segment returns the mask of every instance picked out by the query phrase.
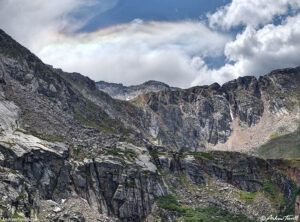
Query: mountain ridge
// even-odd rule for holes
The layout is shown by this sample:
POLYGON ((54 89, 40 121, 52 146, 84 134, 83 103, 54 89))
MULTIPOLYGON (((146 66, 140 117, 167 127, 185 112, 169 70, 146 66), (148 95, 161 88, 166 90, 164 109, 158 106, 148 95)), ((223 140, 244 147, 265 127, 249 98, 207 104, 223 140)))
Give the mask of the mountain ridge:
MULTIPOLYGON (((296 205, 296 197, 299 193, 299 188, 294 184, 299 184, 300 167, 298 159, 282 160, 267 160, 237 152, 211 151, 207 144, 214 144, 218 141, 228 142, 235 132, 249 132, 260 124, 264 127, 257 133, 262 134, 263 130, 267 131, 263 137, 270 137, 266 118, 279 120, 289 125, 280 136, 294 130, 292 123, 299 113, 298 99, 299 69, 288 69, 289 75, 284 71, 278 71, 259 80, 251 77, 241 78, 221 87, 216 84, 182 90, 166 90, 146 93, 130 101, 115 100, 107 94, 98 90, 94 81, 77 73, 67 73, 47 65, 0 30, 0 216, 5 219, 17 218, 25 220, 37 218, 44 221, 143 221, 152 222, 156 220, 197 220, 256 221, 262 216, 292 214, 296 205), (242 129, 237 131, 236 126, 242 129)), ((280 125, 273 124, 272 128, 277 129, 280 125)))
POLYGON ((167 89, 174 90, 180 89, 175 87, 171 87, 165 83, 158 81, 152 80, 150 80, 138 85, 124 86, 123 84, 119 83, 110 83, 102 81, 100 81, 96 82, 96 86, 98 89, 107 93, 112 97, 116 99, 125 100, 129 100, 133 99, 142 94, 144 94, 150 92, 156 92, 167 89))

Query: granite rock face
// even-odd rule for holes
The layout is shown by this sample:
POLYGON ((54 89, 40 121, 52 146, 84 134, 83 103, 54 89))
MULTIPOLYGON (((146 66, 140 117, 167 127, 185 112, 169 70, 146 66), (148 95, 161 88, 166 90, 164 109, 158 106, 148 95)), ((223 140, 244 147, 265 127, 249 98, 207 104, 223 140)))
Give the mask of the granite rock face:
MULTIPOLYGON (((169 194, 171 188, 176 190, 184 186, 179 178, 184 177, 194 186, 201 187, 211 180, 219 181, 238 190, 250 192, 257 192, 261 190, 265 182, 272 182, 288 203, 292 202, 292 184, 288 179, 265 160, 236 153, 212 152, 210 158, 195 154, 179 154, 165 153, 151 158, 146 149, 135 147, 136 153, 134 161, 118 156, 107 155, 93 159, 85 159, 81 162, 70 159, 67 153, 58 153, 52 150, 38 149, 28 151, 16 158, 17 145, 9 146, 3 143, 0 150, 4 160, 1 164, 2 175, 0 191, 3 195, 2 209, 2 216, 8 218, 17 213, 23 217, 32 218, 42 218, 47 221, 61 221, 73 218, 80 220, 89 220, 102 221, 103 217, 110 221, 143 221, 149 214, 153 213, 153 207, 157 197, 169 194), (85 207, 80 209, 77 205, 85 207)), ((270 209, 276 212, 282 212, 286 209, 284 205, 277 208, 267 208, 262 215, 267 215, 270 209)), ((204 199, 203 203, 216 205, 224 207, 218 200, 204 199)), ((119 149, 125 148, 134 146, 126 143, 120 143, 119 149)), ((256 217, 245 208, 242 212, 250 217, 256 217)), ((242 213, 239 211, 235 212, 235 208, 231 209, 232 205, 227 204, 226 208, 236 213, 242 213)), ((189 193, 190 198, 194 198, 192 193, 189 193)), ((153 152, 157 148, 149 148, 153 152)))
POLYGON ((137 157, 136 163, 128 162, 120 158, 115 158, 110 156, 88 160, 82 162, 72 161, 67 157, 67 153, 61 154, 48 150, 38 149, 29 151, 18 157, 16 155, 17 149, 5 145, 1 145, 0 150, 4 160, 1 164, 2 173, 1 190, 3 197, 2 207, 6 207, 2 212, 2 216, 6 218, 10 217, 16 212, 25 217, 41 217, 50 221, 66 217, 70 214, 78 213, 77 217, 87 220, 91 218, 96 218, 99 222, 101 217, 108 216, 118 218, 123 221, 140 221, 150 213, 156 197, 167 194, 168 190, 162 179, 158 176, 155 165, 143 157, 140 161, 137 157), (75 200, 89 207, 77 211, 70 209, 75 200), (7 176, 3 172, 8 172, 7 176), (88 210, 91 212, 84 212, 88 210))
MULTIPOLYGON (((257 80, 252 77, 243 77, 221 86, 217 84, 183 90, 165 89, 156 93, 152 92, 140 96, 130 102, 117 100, 98 90, 95 82, 77 73, 66 73, 46 65, 38 58, 0 30, 0 216, 5 219, 17 218, 38 219, 44 221, 144 221, 156 216, 163 220, 163 215, 155 215, 165 209, 158 209, 157 202, 159 197, 182 192, 182 202, 191 207, 217 206, 234 214, 243 214, 250 218, 257 219, 259 215, 266 215, 271 211, 278 214, 283 212, 295 203, 293 183, 282 172, 287 173, 299 185, 298 171, 291 168, 289 163, 283 162, 270 161, 234 152, 215 152, 207 153, 195 152, 220 144, 226 144, 235 131, 234 121, 239 120, 238 124, 246 129, 259 125, 267 110, 270 115, 287 115, 297 111, 299 76, 299 68, 275 71, 257 80), (244 192, 258 194, 253 204, 238 199, 244 192), (285 200, 280 203, 265 195, 266 185, 270 186, 272 196, 275 192, 285 200), (211 186, 218 190, 227 190, 231 192, 214 192, 210 198, 206 195, 211 186), (262 207, 260 203, 266 203, 267 207, 262 207)), ((176 212, 166 212, 176 216, 176 212)))
POLYGON ((173 91, 167 90, 154 93, 149 93, 141 96, 134 101, 138 106, 144 108, 144 127, 149 129, 148 134, 151 138, 153 142, 178 150, 188 150, 193 151, 218 148, 228 150, 232 149, 237 150, 246 147, 248 151, 253 150, 267 141, 269 136, 275 133, 277 128, 284 128, 288 129, 299 120, 300 82, 300 67, 294 69, 278 70, 257 79, 254 77, 240 77, 221 86, 216 83, 209 86, 194 87, 189 89, 173 91), (150 132, 154 127, 156 134, 150 132), (236 133, 241 130, 243 133, 236 133), (235 142, 238 145, 231 145, 235 142), (240 142, 240 148, 238 146, 240 142))

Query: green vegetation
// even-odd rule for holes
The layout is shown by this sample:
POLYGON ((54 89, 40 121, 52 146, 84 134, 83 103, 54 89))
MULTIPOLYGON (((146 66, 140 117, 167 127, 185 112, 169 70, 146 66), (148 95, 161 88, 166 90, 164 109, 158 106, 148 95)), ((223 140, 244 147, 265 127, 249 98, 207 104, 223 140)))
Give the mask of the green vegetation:
POLYGON ((26 195, 23 191, 18 197, 17 200, 20 201, 24 201, 26 199, 26 195))
POLYGON ((89 127, 94 128, 99 128, 98 124, 97 123, 97 122, 85 117, 82 115, 77 113, 77 114, 74 115, 74 119, 81 123, 82 124, 89 127))
POLYGON ((15 145, 16 145, 16 143, 5 141, 0 141, 0 143, 3 143, 11 147, 15 145))
POLYGON ((274 139, 280 136, 278 133, 272 133, 269 137, 270 141, 272 139, 274 139))
POLYGON ((284 195, 279 189, 272 181, 270 177, 266 177, 264 182, 263 182, 261 190, 266 197, 270 200, 274 207, 275 206, 282 206, 286 205, 286 201, 284 195))
POLYGON ((133 159, 137 157, 137 155, 135 151, 131 149, 125 148, 125 150, 124 150, 117 148, 112 148, 114 149, 107 150, 107 155, 117 156, 123 158, 130 159, 128 160, 133 159))
POLYGON ((175 211, 181 214, 182 214, 186 211, 185 210, 178 202, 176 197, 172 195, 165 195, 157 198, 157 203, 158 207, 171 211, 175 211))
POLYGON ((24 134, 28 134, 30 133, 26 131, 18 128, 17 129, 16 127, 15 132, 20 132, 24 134))
POLYGON ((247 204, 251 204, 254 200, 257 194, 256 192, 252 193, 250 192, 242 191, 239 193, 239 197, 242 201, 243 199, 247 204))
POLYGON ((236 215, 232 214, 227 211, 217 207, 197 208, 187 208, 180 205, 177 200, 173 195, 166 195, 157 198, 157 203, 158 207, 162 208, 169 211, 175 211, 178 215, 179 217, 183 217, 184 221, 189 222, 217 222, 221 221, 226 222, 233 222, 231 221, 240 222, 251 222, 250 218, 249 220, 245 215, 236 215))
POLYGON ((253 202, 258 194, 260 193, 265 197, 270 200, 272 204, 274 207, 278 207, 281 206, 281 207, 285 206, 288 202, 285 198, 285 197, 281 190, 272 182, 270 177, 266 177, 264 183, 263 181, 261 189, 257 192, 252 192, 240 191, 237 195, 239 199, 244 201, 248 204, 254 203, 253 202))
POLYGON ((291 96, 295 97, 297 101, 297 104, 296 105, 300 107, 300 87, 297 87, 295 91, 291 93, 291 96))
POLYGON ((128 136, 130 132, 127 128, 125 128, 122 124, 115 120, 107 118, 104 118, 101 123, 100 128, 102 131, 108 134, 120 134, 124 136, 128 136))
POLYGON ((73 148, 75 147, 70 147, 70 153, 73 158, 79 161, 83 161, 85 158, 90 159, 94 158, 93 157, 91 154, 87 154, 84 152, 83 151, 85 150, 84 147, 79 147, 73 148))
POLYGON ((75 110, 77 110, 75 114, 74 115, 74 119, 80 123, 81 124, 88 127, 97 129, 107 134, 111 134, 115 135, 120 134, 127 136, 129 135, 129 130, 125 128, 122 124, 115 120, 108 117, 107 114, 101 112, 100 108, 95 104, 88 100, 86 100, 85 111, 83 115, 83 112, 79 110, 79 107, 75 105, 75 110), (102 114, 100 119, 100 114, 102 114))
POLYGON ((63 142, 63 138, 60 136, 45 134, 41 134, 34 131, 31 131, 30 134, 40 139, 50 142, 63 142))
POLYGON ((258 154, 262 157, 271 159, 272 158, 274 159, 279 158, 300 158, 300 127, 298 127, 298 128, 295 132, 288 134, 280 136, 273 137, 265 144, 261 146, 258 150, 258 154))
POLYGON ((188 179, 186 175, 182 172, 180 172, 179 176, 179 180, 180 184, 182 187, 187 189, 192 193, 194 193, 197 188, 200 188, 197 186, 188 179))
POLYGON ((126 148, 124 152, 125 156, 127 156, 131 158, 136 158, 137 156, 136 152, 134 150, 130 149, 128 149, 126 148))
POLYGON ((26 131, 18 128, 14 131, 16 132, 20 132, 27 135, 31 135, 36 137, 42 140, 44 140, 50 142, 62 142, 64 141, 63 137, 55 135, 43 134, 37 132, 33 130, 29 131, 26 131))
POLYGON ((12 215, 12 219, 14 219, 14 221, 25 221, 25 218, 17 213, 15 213, 12 215))
POLYGON ((13 169, 9 169, 10 173, 15 174, 16 176, 17 172, 17 171, 13 169))
POLYGON ((275 199, 276 197, 277 192, 276 191, 276 187, 269 178, 268 181, 264 182, 262 188, 262 190, 269 194, 272 199, 275 199))
POLYGON ((121 156, 122 151, 120 149, 114 148, 115 149, 108 150, 107 153, 108 155, 117 156, 121 156))
POLYGON ((155 151, 149 151, 149 153, 152 157, 153 158, 158 158, 159 156, 159 152, 155 151))
POLYGON ((214 158, 212 154, 204 152, 190 152, 187 154, 192 155, 195 157, 202 157, 209 160, 214 160, 214 158))
POLYGON ((126 180, 123 184, 124 186, 133 188, 134 186, 135 188, 135 181, 133 180, 126 180))
POLYGON ((166 154, 163 152, 153 151, 149 151, 149 153, 153 158, 157 158, 161 155, 162 155, 166 154))
MULTIPOLYGON (((296 184, 291 181, 290 181, 292 185, 292 194, 291 201, 287 206, 286 210, 280 215, 284 216, 289 215, 294 215, 295 211, 294 213, 295 207, 295 203, 297 195, 300 195, 300 190, 297 186, 296 184)), ((288 203, 288 200, 285 200, 286 203, 288 203)))
POLYGON ((120 149, 114 148, 115 149, 108 150, 107 153, 108 155, 117 156, 121 156, 121 150, 120 149))

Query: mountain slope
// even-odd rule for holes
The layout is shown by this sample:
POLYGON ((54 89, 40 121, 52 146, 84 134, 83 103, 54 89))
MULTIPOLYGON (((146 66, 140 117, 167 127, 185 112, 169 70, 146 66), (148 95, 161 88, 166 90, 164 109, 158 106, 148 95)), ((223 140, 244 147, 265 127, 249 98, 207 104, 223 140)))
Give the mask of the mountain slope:
POLYGON ((249 77, 239 79, 221 87, 216 84, 209 87, 200 87, 176 91, 168 90, 142 95, 131 102, 115 100, 105 93, 98 90, 94 81, 77 73, 66 73, 48 66, 2 31, 0 30, 0 201, 0 215, 5 219, 32 219, 37 218, 43 221, 122 221, 187 220, 191 217, 198 219, 207 218, 211 212, 216 219, 220 219, 220 215, 227 215, 225 221, 240 220, 256 220, 271 213, 288 215, 294 206, 298 189, 293 182, 299 184, 299 166, 293 162, 284 162, 269 161, 243 154, 232 152, 190 152, 196 150, 200 143, 207 141, 212 144, 218 141, 226 142, 233 133, 230 110, 234 111, 233 117, 238 118, 250 128, 262 121, 261 113, 267 110, 275 116, 288 118, 297 112, 294 93, 298 83, 298 69, 287 70, 293 74, 286 76, 286 70, 277 72, 259 81, 249 77), (181 135, 187 127, 198 127, 204 138, 193 141, 196 137, 173 138, 171 133, 181 135), (217 141, 212 134, 206 137, 201 127, 207 123, 214 126, 216 119, 220 120, 217 129, 217 141), (271 88, 268 109, 263 109, 258 105, 264 102, 258 88, 264 92, 271 88), (271 98, 274 92, 283 92, 292 95, 290 100, 279 97, 271 98), (187 113, 195 110, 200 111, 193 121, 187 113), (232 100, 234 109, 226 104, 232 100), (172 203, 174 195, 178 200, 172 203), (159 141, 153 139, 159 135, 159 141))
MULTIPOLYGON (((40 60, 1 31, 0 36, 1 47, 0 56, 1 96, 1 133, 0 137, 1 159, 2 173, 12 172, 11 182, 16 184, 15 190, 5 191, 5 179, 1 180, 3 187, 1 194, 4 200, 2 214, 12 217, 15 211, 27 217, 33 213, 32 217, 40 216, 42 209, 53 211, 52 203, 45 200, 54 200, 61 204, 61 199, 67 199, 74 197, 79 204, 84 204, 83 200, 87 200, 91 209, 91 217, 99 218, 103 214, 127 218, 134 217, 141 218, 150 213, 149 206, 154 202, 153 194, 157 195, 165 193, 166 189, 156 177, 155 166, 149 161, 150 157, 145 147, 136 148, 131 144, 125 147, 123 143, 133 137, 136 144, 142 139, 131 136, 130 130, 126 131, 122 123, 109 117, 103 108, 87 99, 70 83, 48 66, 44 65, 40 60), (127 181, 135 180, 143 185, 142 189, 127 190, 129 186, 122 186, 127 181), (128 160, 119 159, 109 154, 116 149, 123 149, 128 160), (135 196, 119 204, 117 193, 135 196), (24 187, 18 177, 22 178, 28 184, 24 187), (113 173, 119 173, 120 177, 116 178, 113 173), (88 175, 94 182, 86 180, 88 175), (25 207, 18 209, 19 204, 25 207), (106 172, 106 176, 102 176, 102 172, 106 172), (31 212, 32 207, 36 212, 31 212), (134 147, 134 151, 129 147, 134 147)), ((55 218, 44 218, 51 221, 55 218)), ((93 220, 87 215, 87 220, 93 220)))
POLYGON ((300 156, 300 127, 298 127, 298 129, 294 132, 282 135, 278 134, 273 134, 271 138, 264 144, 258 149, 258 155, 267 158, 277 159, 282 158, 299 158, 300 156))

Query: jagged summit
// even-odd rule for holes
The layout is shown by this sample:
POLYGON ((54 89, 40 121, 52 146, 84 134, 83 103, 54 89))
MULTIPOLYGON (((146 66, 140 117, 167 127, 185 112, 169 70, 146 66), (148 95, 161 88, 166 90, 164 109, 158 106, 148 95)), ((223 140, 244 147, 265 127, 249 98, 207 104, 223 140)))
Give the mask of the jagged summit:
POLYGON ((166 87, 170 87, 170 86, 162 82, 154 80, 149 80, 145 82, 140 85, 155 85, 153 86, 161 85, 166 87))
POLYGON ((122 84, 110 83, 102 81, 96 82, 96 85, 98 89, 107 93, 111 96, 116 99, 125 100, 130 100, 142 94, 144 94, 150 92, 156 92, 167 89, 168 90, 173 90, 180 89, 175 87, 171 87, 165 83, 153 80, 149 80, 139 85, 125 86, 122 84))

